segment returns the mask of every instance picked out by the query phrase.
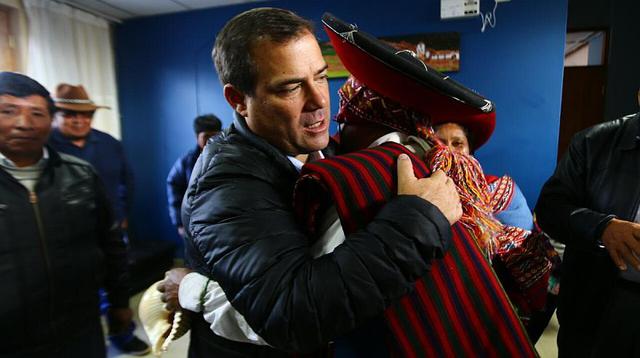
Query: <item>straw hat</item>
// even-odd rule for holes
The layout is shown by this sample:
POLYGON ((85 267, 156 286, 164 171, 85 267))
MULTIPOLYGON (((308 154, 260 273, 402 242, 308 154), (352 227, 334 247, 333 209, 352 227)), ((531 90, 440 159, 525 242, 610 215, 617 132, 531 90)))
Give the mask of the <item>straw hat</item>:
POLYGON ((106 106, 97 105, 90 99, 88 94, 82 85, 73 86, 73 85, 62 83, 57 86, 55 95, 53 99, 56 107, 59 109, 63 109, 82 112, 94 111, 99 108, 110 108, 106 106))
POLYGON ((185 334, 189 329, 189 324, 188 315, 186 315, 180 310, 173 312, 166 310, 164 304, 161 300, 161 293, 157 288, 158 284, 163 281, 158 281, 150 286, 143 295, 139 304, 138 312, 141 323, 151 343, 151 348, 154 355, 158 356, 167 350, 171 343, 185 334))

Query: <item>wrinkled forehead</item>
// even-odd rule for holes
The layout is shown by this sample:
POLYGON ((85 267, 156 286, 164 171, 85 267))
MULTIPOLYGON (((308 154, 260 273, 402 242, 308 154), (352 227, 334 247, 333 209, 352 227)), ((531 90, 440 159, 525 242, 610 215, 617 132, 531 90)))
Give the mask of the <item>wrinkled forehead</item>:
POLYGON ((455 122, 443 122, 445 123, 440 123, 436 125, 434 125, 435 130, 444 129, 453 130, 466 132, 467 128, 460 124, 455 122))
POLYGON ((254 54, 254 50, 258 47, 266 45, 269 47, 274 48, 280 46, 285 46, 290 43, 295 42, 299 40, 308 36, 315 37, 313 33, 306 29, 302 28, 297 32, 288 36, 283 36, 279 37, 271 36, 267 34, 259 35, 253 38, 249 43, 248 49, 251 54, 254 54))
POLYGON ((434 129, 439 136, 445 136, 453 138, 460 138, 467 139, 468 135, 468 131, 467 128, 457 123, 451 122, 447 122, 445 123, 439 124, 436 126, 434 126, 434 129))
POLYGON ((43 96, 39 95, 30 95, 23 97, 19 97, 8 94, 0 94, 0 105, 10 105, 14 106, 25 107, 42 110, 48 110, 48 106, 47 101, 43 96))
POLYGON ((256 70, 258 79, 274 81, 307 74, 309 70, 313 72, 321 71, 326 65, 317 41, 314 35, 307 31, 303 31, 298 35, 282 42, 278 42, 265 38, 255 42, 251 49, 251 57, 256 70))

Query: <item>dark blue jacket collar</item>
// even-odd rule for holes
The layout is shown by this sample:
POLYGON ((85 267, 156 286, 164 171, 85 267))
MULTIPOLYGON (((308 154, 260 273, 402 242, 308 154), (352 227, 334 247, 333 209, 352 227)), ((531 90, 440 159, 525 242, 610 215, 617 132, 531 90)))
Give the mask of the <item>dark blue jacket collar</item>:
POLYGON ((234 111, 235 117, 232 126, 239 134, 248 140, 250 144, 257 148, 273 159, 277 163, 294 171, 296 176, 298 174, 297 170, 287 157, 287 155, 264 139, 254 134, 249 128, 244 117, 243 117, 238 113, 234 111))

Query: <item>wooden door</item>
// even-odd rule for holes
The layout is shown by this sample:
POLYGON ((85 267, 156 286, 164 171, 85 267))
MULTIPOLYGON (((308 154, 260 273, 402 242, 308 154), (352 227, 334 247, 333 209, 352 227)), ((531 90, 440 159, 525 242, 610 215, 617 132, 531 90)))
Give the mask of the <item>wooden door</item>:
POLYGON ((602 122, 604 114, 604 100, 606 77, 606 71, 605 66, 585 66, 583 67, 564 67, 564 74, 561 116, 558 149, 558 160, 560 159, 568 147, 571 139, 576 132, 596 124, 602 122))

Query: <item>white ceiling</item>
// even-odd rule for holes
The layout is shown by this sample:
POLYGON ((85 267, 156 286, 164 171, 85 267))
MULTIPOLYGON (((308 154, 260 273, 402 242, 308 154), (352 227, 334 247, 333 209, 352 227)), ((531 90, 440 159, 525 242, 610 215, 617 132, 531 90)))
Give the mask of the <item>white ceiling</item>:
POLYGON ((136 17, 157 15, 185 11, 245 3, 263 1, 265 0, 57 0, 67 4, 113 21, 118 21, 136 17))

